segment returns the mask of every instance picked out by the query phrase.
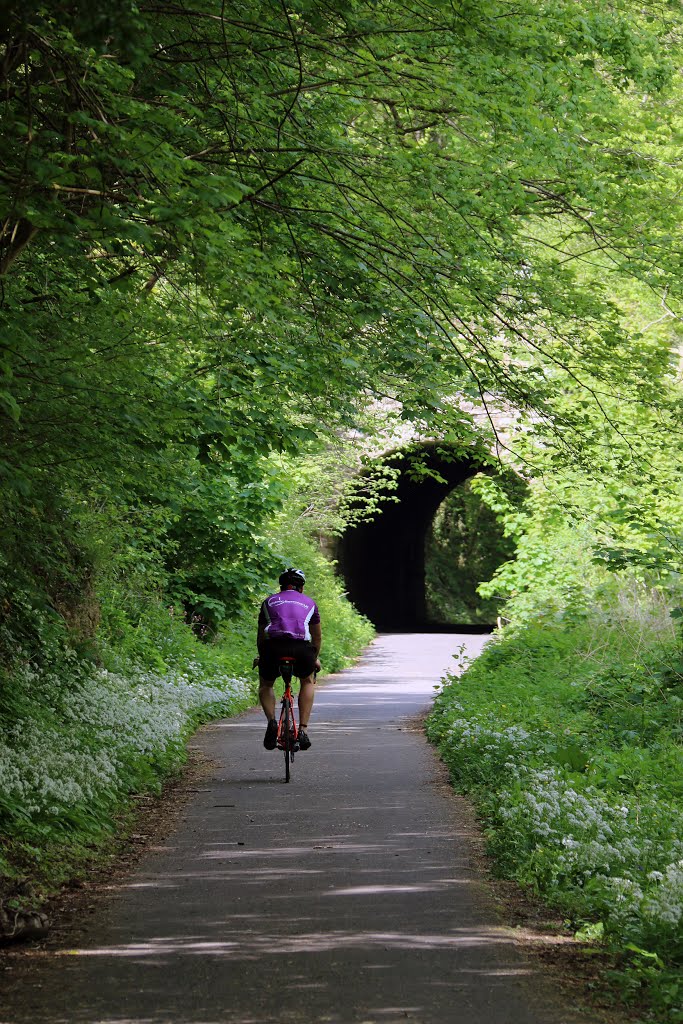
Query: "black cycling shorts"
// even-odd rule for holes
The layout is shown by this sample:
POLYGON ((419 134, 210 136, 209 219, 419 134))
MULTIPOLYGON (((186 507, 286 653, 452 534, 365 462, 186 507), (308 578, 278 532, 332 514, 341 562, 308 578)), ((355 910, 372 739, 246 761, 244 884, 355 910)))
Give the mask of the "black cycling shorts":
POLYGON ((294 675, 300 679, 314 674, 317 657, 315 646, 309 641, 285 637, 276 637, 264 641, 259 652, 259 674, 266 681, 270 682, 275 680, 280 673, 279 662, 280 657, 294 657, 294 675))

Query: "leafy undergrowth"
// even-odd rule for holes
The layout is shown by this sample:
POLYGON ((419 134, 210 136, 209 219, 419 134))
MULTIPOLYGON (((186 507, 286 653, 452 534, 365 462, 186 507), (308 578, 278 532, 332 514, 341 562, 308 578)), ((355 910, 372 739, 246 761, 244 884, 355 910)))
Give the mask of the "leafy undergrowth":
POLYGON ((683 668, 679 644, 631 624, 604 621, 566 626, 526 625, 514 634, 497 636, 460 678, 447 677, 428 722, 428 734, 449 767, 455 787, 473 797, 486 824, 489 848, 502 874, 532 888, 565 914, 571 927, 583 937, 619 953, 619 989, 636 1000, 646 996, 651 1020, 682 1022, 683 904, 683 668))
POLYGON ((110 839, 131 793, 159 792, 165 779, 179 770, 185 759, 185 741, 199 724, 211 718, 235 713, 253 704, 253 686, 242 680, 216 674, 208 680, 199 664, 188 663, 183 670, 162 674, 140 669, 118 674, 75 659, 46 671, 27 667, 13 676, 12 715, 0 738, 0 810, 4 843, 0 848, 0 870, 5 877, 5 893, 24 888, 30 875, 41 891, 63 881, 76 867, 110 839))

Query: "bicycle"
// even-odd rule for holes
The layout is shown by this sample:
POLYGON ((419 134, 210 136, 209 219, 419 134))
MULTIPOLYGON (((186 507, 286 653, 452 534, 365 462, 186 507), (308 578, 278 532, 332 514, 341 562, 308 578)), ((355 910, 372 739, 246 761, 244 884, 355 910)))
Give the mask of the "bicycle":
POLYGON ((299 750, 298 728, 294 712, 294 704, 291 683, 295 658, 282 656, 279 660, 279 670, 284 682, 284 688, 278 725, 277 740, 277 747, 284 751, 285 761, 285 782, 289 783, 294 754, 299 750))

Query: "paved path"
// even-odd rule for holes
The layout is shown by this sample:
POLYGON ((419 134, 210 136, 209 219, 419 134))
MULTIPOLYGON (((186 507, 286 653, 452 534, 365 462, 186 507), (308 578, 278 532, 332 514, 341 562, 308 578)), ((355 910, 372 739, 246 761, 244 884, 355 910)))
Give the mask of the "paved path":
POLYGON ((409 720, 428 705, 434 684, 462 642, 475 654, 483 644, 480 637, 449 635, 392 635, 379 638, 359 665, 319 689, 311 725, 312 750, 296 756, 292 784, 283 785, 283 755, 262 749, 263 718, 256 712, 206 727, 196 741, 215 766, 164 847, 151 852, 120 892, 93 922, 78 954, 37 963, 33 987, 0 1006, 2 1024, 271 1024, 557 1024, 586 1020, 562 1008, 561 998, 533 974, 498 921, 471 864, 455 798, 438 781, 434 753, 409 720))

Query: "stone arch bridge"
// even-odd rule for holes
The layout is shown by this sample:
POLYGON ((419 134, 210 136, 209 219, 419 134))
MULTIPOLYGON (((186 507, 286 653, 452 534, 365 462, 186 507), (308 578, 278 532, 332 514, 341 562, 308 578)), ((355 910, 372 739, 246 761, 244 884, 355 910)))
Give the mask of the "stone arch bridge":
MULTIPOLYGON (((467 458, 441 441, 417 441, 393 454, 402 456, 397 488, 393 495, 399 500, 385 503, 373 521, 360 523, 346 530, 336 546, 336 555, 351 601, 383 632, 442 630, 452 628, 429 620, 425 596, 425 542, 439 505, 451 490, 486 468, 486 460, 475 455, 467 458), (429 474, 415 473, 416 462, 429 470, 429 474)), ((452 627, 463 625, 453 622, 452 627)))

